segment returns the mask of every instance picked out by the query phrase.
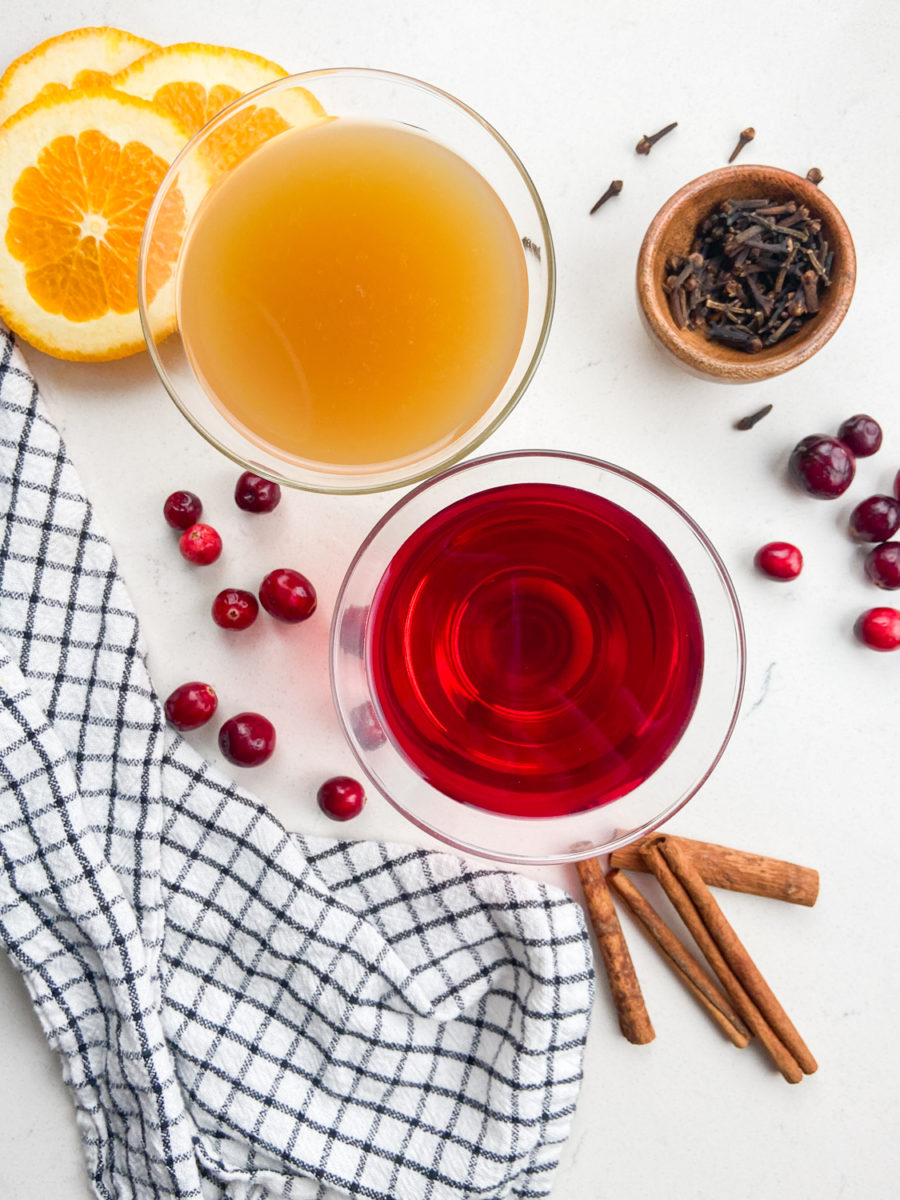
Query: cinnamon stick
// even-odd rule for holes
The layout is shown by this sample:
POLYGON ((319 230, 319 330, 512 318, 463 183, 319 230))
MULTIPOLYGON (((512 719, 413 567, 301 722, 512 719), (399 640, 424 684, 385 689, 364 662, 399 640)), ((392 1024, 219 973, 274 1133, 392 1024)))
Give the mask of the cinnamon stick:
POLYGON ((791 1083, 799 1083, 804 1073, 795 1058, 774 1033, 728 964, 703 922, 689 894, 674 873, 663 853, 660 844, 664 839, 658 835, 643 844, 643 851, 648 865, 686 926, 741 1017, 752 1033, 756 1035, 785 1079, 791 1083))
MULTIPOLYGON (((818 871, 796 864, 711 843, 667 834, 667 838, 688 850, 699 874, 707 885, 781 900, 811 907, 816 903, 819 887, 818 871)), ((627 870, 646 871, 647 867, 642 851, 647 842, 656 835, 651 834, 613 852, 610 857, 610 866, 627 870)))
POLYGON ((702 921, 729 966, 777 1038, 789 1051, 805 1074, 813 1074, 817 1069, 816 1061, 738 937, 694 865, 688 852, 669 837, 658 838, 657 844, 671 869, 688 894, 702 921))
POLYGON ((607 884, 626 904, 648 936, 675 970, 676 974, 733 1044, 741 1049, 751 1040, 749 1031, 732 1006, 725 994, 692 955, 684 944, 662 919, 646 898, 628 877, 620 869, 613 869, 606 876, 607 884))
POLYGON ((621 1031, 628 1041, 634 1044, 646 1044, 653 1040, 655 1036, 632 961, 601 866, 597 859, 585 859, 575 864, 600 952, 603 959, 621 1031))

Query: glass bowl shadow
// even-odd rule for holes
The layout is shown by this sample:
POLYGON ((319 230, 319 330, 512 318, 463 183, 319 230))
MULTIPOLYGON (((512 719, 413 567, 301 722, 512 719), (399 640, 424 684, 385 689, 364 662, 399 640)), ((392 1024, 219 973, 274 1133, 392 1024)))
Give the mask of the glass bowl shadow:
POLYGON ((510 145, 475 111, 447 93, 420 80, 388 72, 359 68, 337 68, 285 77, 246 95, 222 111, 191 139, 168 169, 149 213, 142 240, 138 276, 139 308, 143 331, 152 362, 168 394, 193 427, 215 447, 239 465, 289 486, 329 493, 365 493, 407 485, 433 475, 471 453, 507 417, 527 389, 547 342, 555 303, 556 272, 553 242, 544 207, 529 175, 510 145), (259 112, 282 114, 288 126, 296 110, 308 124, 311 103, 320 105, 329 117, 348 117, 409 127, 426 134, 465 160, 490 185, 507 210, 522 243, 528 288, 527 313, 521 347, 505 384, 479 418, 444 444, 401 460, 360 465, 321 463, 285 452, 235 426, 201 384, 191 367, 177 323, 178 272, 193 220, 220 174, 220 168, 210 169, 210 157, 220 158, 231 129, 253 125, 259 112), (182 229, 173 238, 173 222, 182 229))
POLYGON ((366 777, 406 818, 423 831, 461 851, 501 861, 524 864, 560 863, 611 852, 662 825, 684 806, 708 778, 724 752, 737 721, 745 680, 745 633, 739 603, 726 568, 707 536, 682 508, 653 485, 617 465, 574 454, 535 450, 482 457, 456 466, 408 493, 375 525, 349 566, 337 599, 331 630, 330 665, 333 700, 344 734, 366 777), (485 490, 516 483, 545 483, 577 488, 604 497, 640 519, 664 543, 683 571, 697 605, 702 629, 704 665, 696 703, 686 729, 668 757, 637 787, 613 800, 567 816, 529 817, 504 815, 458 801, 434 788, 415 768, 391 736, 370 670, 371 606, 386 570, 398 551, 423 523, 459 500, 485 490))

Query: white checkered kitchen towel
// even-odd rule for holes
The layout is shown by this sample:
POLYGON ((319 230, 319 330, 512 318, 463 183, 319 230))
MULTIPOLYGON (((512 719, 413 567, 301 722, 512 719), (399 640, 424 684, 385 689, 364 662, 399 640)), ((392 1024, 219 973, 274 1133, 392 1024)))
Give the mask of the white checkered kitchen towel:
POLYGON ((547 1195, 576 1101, 592 994, 593 968, 581 911, 569 897, 511 873, 471 868, 455 857, 402 846, 303 838, 287 833, 261 804, 219 775, 165 724, 144 661, 135 614, 77 477, 14 341, 0 328, 0 942, 22 973, 46 1036, 59 1053, 75 1105, 93 1187, 105 1199, 332 1197, 347 1195, 374 1200, 453 1200, 547 1195))

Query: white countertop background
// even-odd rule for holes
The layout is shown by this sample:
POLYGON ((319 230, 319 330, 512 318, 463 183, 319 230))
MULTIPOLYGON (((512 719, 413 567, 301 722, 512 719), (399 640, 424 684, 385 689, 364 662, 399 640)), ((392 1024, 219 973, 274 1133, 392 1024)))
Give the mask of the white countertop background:
MULTIPOLYGON (((798 861, 821 871, 821 898, 813 909, 720 892, 723 907, 820 1063, 819 1073, 790 1088, 754 1045, 740 1053, 723 1039, 627 918, 622 918, 658 1037, 642 1048, 622 1040, 601 977, 573 1134, 564 1149, 552 1200, 850 1200, 896 1196, 900 1166, 897 1009, 900 998, 899 776, 900 656, 870 653, 851 637, 855 615, 874 604, 900 602, 864 581, 860 551, 845 534, 847 513, 867 493, 888 491, 900 463, 900 399, 897 381, 900 163, 900 8, 888 0, 859 0, 841 7, 801 0, 778 3, 447 0, 443 3, 279 0, 119 0, 4 0, 0 31, 2 65, 53 33, 84 25, 112 24, 162 43, 206 41, 254 50, 293 71, 341 65, 379 67, 425 78, 467 101, 513 143, 542 194, 554 233, 560 271, 556 316, 544 360, 526 397, 484 450, 548 447, 588 452, 645 475, 679 501, 708 532, 729 567, 744 609, 749 649, 746 698, 734 738, 712 780, 671 825, 674 831, 798 861), (856 296, 841 330, 815 360, 772 382, 726 388, 687 377, 654 350, 638 322, 633 293, 634 265, 643 232, 662 202, 683 183, 723 163, 748 123, 758 134, 740 158, 805 172, 815 164, 852 230, 860 263, 856 296), (852 491, 833 504, 812 501, 789 488, 783 471, 790 448, 806 433, 835 431, 842 418, 864 410, 883 422, 886 445, 860 466, 852 491), (786 586, 761 578, 751 564, 756 547, 775 538, 797 542, 807 558, 802 577, 786 586), (633 153, 637 139, 676 119, 679 127, 644 159, 633 153), (733 421, 770 401, 775 410, 751 432, 735 432, 733 421), (624 179, 623 193, 590 219, 587 211, 613 177, 624 179)), ((26 352, 116 552, 142 622, 153 679, 162 696, 187 677, 213 681, 223 713, 256 707, 276 721, 281 746, 270 764, 240 776, 291 829, 428 843, 376 794, 359 820, 341 830, 320 816, 313 796, 323 778, 356 770, 331 708, 327 676, 327 625, 340 580, 360 540, 399 495, 343 498, 290 493, 273 516, 249 520, 230 499, 237 471, 195 435, 167 400, 145 355, 108 365, 71 365, 26 352), (222 586, 253 586, 272 566, 296 565, 318 586, 320 610, 305 626, 277 628, 270 621, 232 640, 207 617, 210 598, 222 586), (198 492, 227 546, 219 564, 199 570, 183 562, 160 513, 164 496, 181 486, 198 492)), ((0 1197, 89 1200, 71 1106, 19 978, 0 960, 0 1197)), ((572 868, 528 872, 578 893, 572 868)), ((214 729, 190 737, 216 759, 214 729)))

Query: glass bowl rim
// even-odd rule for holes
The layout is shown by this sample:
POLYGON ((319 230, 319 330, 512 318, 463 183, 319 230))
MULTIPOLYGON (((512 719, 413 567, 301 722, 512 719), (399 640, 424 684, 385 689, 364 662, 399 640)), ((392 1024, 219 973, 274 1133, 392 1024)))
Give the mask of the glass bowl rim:
POLYGON ((214 448, 243 469, 256 470, 281 484, 298 490, 329 494, 363 494, 393 490, 425 481, 460 462, 485 441, 507 418, 527 390, 542 358, 550 332, 555 307, 557 276, 555 247, 547 213, 533 180, 515 150, 496 128, 470 106, 446 90, 411 75, 376 68, 346 66, 316 69, 284 76, 244 94, 219 111, 189 139, 169 165, 156 192, 145 221, 139 249, 137 283, 139 316, 144 342, 159 381, 184 418, 214 448), (307 87, 313 79, 344 76, 383 80, 428 93, 466 115, 492 139, 514 167, 534 207, 542 235, 542 258, 547 276, 540 327, 533 350, 506 402, 477 433, 452 444, 431 465, 411 464, 407 470, 397 466, 386 480, 376 473, 332 477, 320 483, 313 478, 300 480, 286 472, 247 460, 227 446, 197 418, 171 379, 160 358, 145 300, 144 282, 152 229, 169 186, 198 146, 215 130, 243 107, 251 105, 269 93, 296 87, 307 87))

